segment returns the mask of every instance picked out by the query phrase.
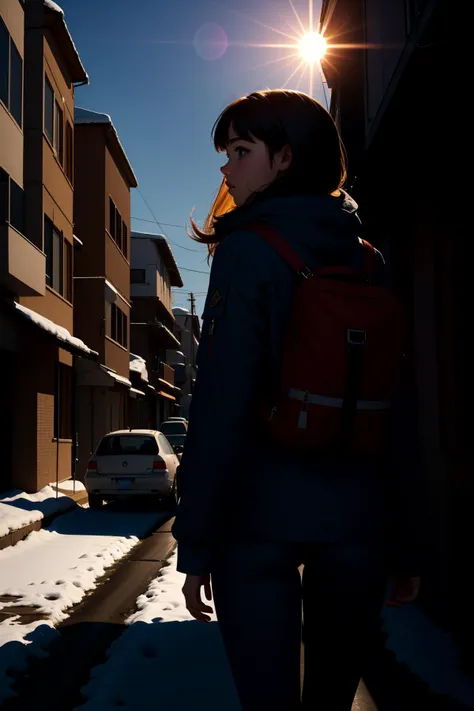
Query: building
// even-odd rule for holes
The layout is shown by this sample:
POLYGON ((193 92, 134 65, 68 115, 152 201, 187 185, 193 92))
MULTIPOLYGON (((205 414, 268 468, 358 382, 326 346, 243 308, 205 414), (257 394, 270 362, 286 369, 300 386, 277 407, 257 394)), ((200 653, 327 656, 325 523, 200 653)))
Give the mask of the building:
POLYGON ((365 0, 322 0, 321 27, 328 41, 348 45, 329 55, 323 67, 331 93, 331 111, 338 124, 348 152, 351 190, 361 206, 360 214, 367 229, 368 239, 381 248, 389 264, 393 284, 403 297, 411 320, 410 358, 412 365, 409 399, 417 424, 420 464, 425 484, 428 555, 420 604, 437 626, 451 633, 459 647, 464 669, 474 674, 474 617, 471 604, 469 558, 474 525, 471 513, 474 502, 470 446, 471 432, 467 407, 474 377, 469 360, 467 324, 470 318, 470 260, 466 258, 470 238, 465 223, 463 197, 466 193, 466 139, 460 100, 471 76, 458 35, 462 18, 446 0, 397 0, 387 3, 365 0))
MULTIPOLYGON (((145 361, 151 386, 156 390, 153 396, 148 390, 147 406, 140 405, 140 414, 134 426, 149 426, 156 427, 170 416, 178 412, 180 388, 175 385, 174 370, 166 361, 166 350, 180 345, 174 333, 174 317, 172 309, 171 287, 181 288, 183 284, 179 270, 166 238, 162 235, 132 231, 131 236, 131 295, 133 303, 132 310, 131 335, 132 352, 142 357, 145 361)), ((137 390, 141 383, 137 382, 137 390)))
POLYGON ((99 353, 97 363, 87 362, 78 363, 77 376, 78 462, 77 472, 79 479, 85 474, 88 460, 103 435, 112 430, 128 426, 131 382, 129 378, 130 356, 130 192, 138 183, 110 116, 76 107, 74 120, 75 130, 75 178, 74 219, 76 242, 76 252, 74 276, 75 294, 75 332, 99 353))
POLYGON ((1 0, 0 40, 1 44, 0 153, 1 216, 0 279, 2 318, 0 360, 7 377, 3 396, 2 435, 5 440, 5 461, 0 488, 16 487, 32 493, 52 481, 70 477, 73 470, 74 390, 73 360, 77 357, 93 358, 97 355, 83 342, 73 336, 73 123, 75 86, 87 83, 88 79, 59 7, 46 0, 29 0, 23 4, 16 0, 1 0))
POLYGON ((175 381, 181 388, 181 392, 180 407, 182 416, 189 418, 189 412, 193 389, 196 376, 196 356, 200 338, 201 330, 200 322, 199 318, 196 314, 192 315, 188 309, 181 307, 173 307, 173 313, 176 321, 175 328, 175 335, 179 342, 179 349, 168 352, 168 362, 173 365, 175 372, 175 381))

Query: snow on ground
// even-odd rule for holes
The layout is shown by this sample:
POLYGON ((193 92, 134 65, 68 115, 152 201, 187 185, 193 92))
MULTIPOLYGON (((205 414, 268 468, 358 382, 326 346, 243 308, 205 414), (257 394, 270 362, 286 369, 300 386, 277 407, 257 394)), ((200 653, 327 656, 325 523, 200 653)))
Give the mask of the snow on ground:
MULTIPOLYGON (((68 479, 59 483, 58 488, 62 491, 70 491, 76 493, 80 491, 86 491, 86 487, 81 481, 77 480, 68 479)), ((52 482, 49 486, 56 487, 56 483, 52 482)))
POLYGON ((412 671, 426 682, 433 691, 450 696, 470 708, 474 709, 474 680, 462 674, 459 668, 455 644, 450 635, 435 627, 418 605, 407 605, 402 608, 391 607, 385 608, 383 614, 384 630, 388 634, 387 647, 394 652, 399 662, 404 662, 412 671))
POLYGON ((0 551, 0 611, 4 612, 19 605, 36 608, 36 612, 46 617, 23 625, 19 616, 5 619, 0 624, 0 702, 9 695, 12 679, 7 672, 25 669, 29 656, 41 656, 58 633, 52 627, 69 616, 67 610, 80 601, 86 593, 96 587, 96 581, 107 569, 131 550, 153 525, 157 526, 166 519, 166 513, 155 511, 122 511, 112 507, 105 507, 101 510, 92 510, 77 506, 74 510, 55 519, 49 527, 33 533, 16 545, 0 551))
POLYGON ((9 491, 0 496, 0 537, 30 524, 56 512, 64 511, 74 505, 70 498, 63 494, 58 494, 48 485, 35 494, 28 494, 21 490, 9 491))
POLYGON ((86 702, 75 711, 115 711, 116 707, 138 708, 142 711, 187 711, 191 708, 213 711, 241 711, 215 617, 209 625, 195 621, 186 610, 181 590, 185 576, 176 571, 176 552, 167 565, 151 583, 146 593, 137 598, 137 611, 126 620, 127 629, 110 648, 106 662, 93 669, 89 683, 81 690, 86 702))

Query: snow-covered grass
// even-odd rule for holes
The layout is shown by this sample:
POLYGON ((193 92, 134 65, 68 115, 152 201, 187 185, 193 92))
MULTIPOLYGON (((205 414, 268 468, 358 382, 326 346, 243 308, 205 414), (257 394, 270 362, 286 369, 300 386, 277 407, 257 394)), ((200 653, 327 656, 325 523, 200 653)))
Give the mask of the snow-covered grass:
POLYGON ((386 607, 383 613, 384 630, 388 634, 387 647, 394 652, 399 662, 405 663, 412 671, 426 682, 433 691, 450 696, 470 708, 474 709, 474 679, 462 674, 459 668, 456 647, 450 635, 436 628, 417 605, 407 605, 402 608, 386 607))
POLYGON ((0 552, 0 610, 6 611, 19 605, 36 608, 37 613, 44 615, 45 619, 22 624, 19 616, 0 621, 0 702, 11 694, 9 670, 23 670, 30 656, 41 656, 57 634, 53 627, 68 616, 68 610, 83 599, 86 593, 96 587, 96 581, 107 569, 131 550, 150 528, 164 521, 166 514, 158 512, 146 512, 122 511, 107 507, 100 510, 92 510, 77 506, 73 511, 57 518, 48 528, 32 533, 23 541, 0 552))
POLYGON ((135 708, 141 711, 187 711, 191 708, 213 711, 241 711, 214 614, 212 623, 206 624, 195 621, 186 610, 181 590, 185 576, 176 571, 176 553, 174 553, 156 579, 152 581, 146 593, 139 597, 136 604, 138 610, 126 620, 127 629, 111 647, 106 662, 92 669, 90 682, 81 690, 86 702, 75 711, 115 711, 116 707, 135 708))
POLYGON ((35 494, 28 494, 20 490, 11 491, 1 495, 0 502, 0 537, 8 534, 54 513, 63 511, 74 506, 74 502, 66 495, 55 491, 48 485, 35 494))

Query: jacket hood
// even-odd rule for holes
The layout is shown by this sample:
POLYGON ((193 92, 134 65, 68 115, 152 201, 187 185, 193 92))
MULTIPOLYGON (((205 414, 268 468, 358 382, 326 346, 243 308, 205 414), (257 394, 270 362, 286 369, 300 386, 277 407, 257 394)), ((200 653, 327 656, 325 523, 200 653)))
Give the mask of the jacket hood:
POLYGON ((269 196, 232 211, 219 218, 216 227, 216 233, 220 240, 233 231, 244 229, 252 222, 264 222, 270 224, 296 245, 300 245, 305 253, 309 255, 315 252, 346 252, 360 246, 359 238, 362 228, 357 212, 358 204, 342 189, 339 197, 314 195, 269 196))

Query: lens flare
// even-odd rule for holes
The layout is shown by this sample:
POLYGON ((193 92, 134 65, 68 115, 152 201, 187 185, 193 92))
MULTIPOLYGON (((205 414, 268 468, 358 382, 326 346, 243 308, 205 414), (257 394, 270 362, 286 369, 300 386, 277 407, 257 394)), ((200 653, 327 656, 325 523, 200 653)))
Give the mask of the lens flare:
POLYGON ((321 60, 326 52, 327 47, 327 43, 323 36, 316 32, 311 32, 304 35, 301 39, 299 45, 299 51, 301 56, 307 63, 312 64, 321 60))

